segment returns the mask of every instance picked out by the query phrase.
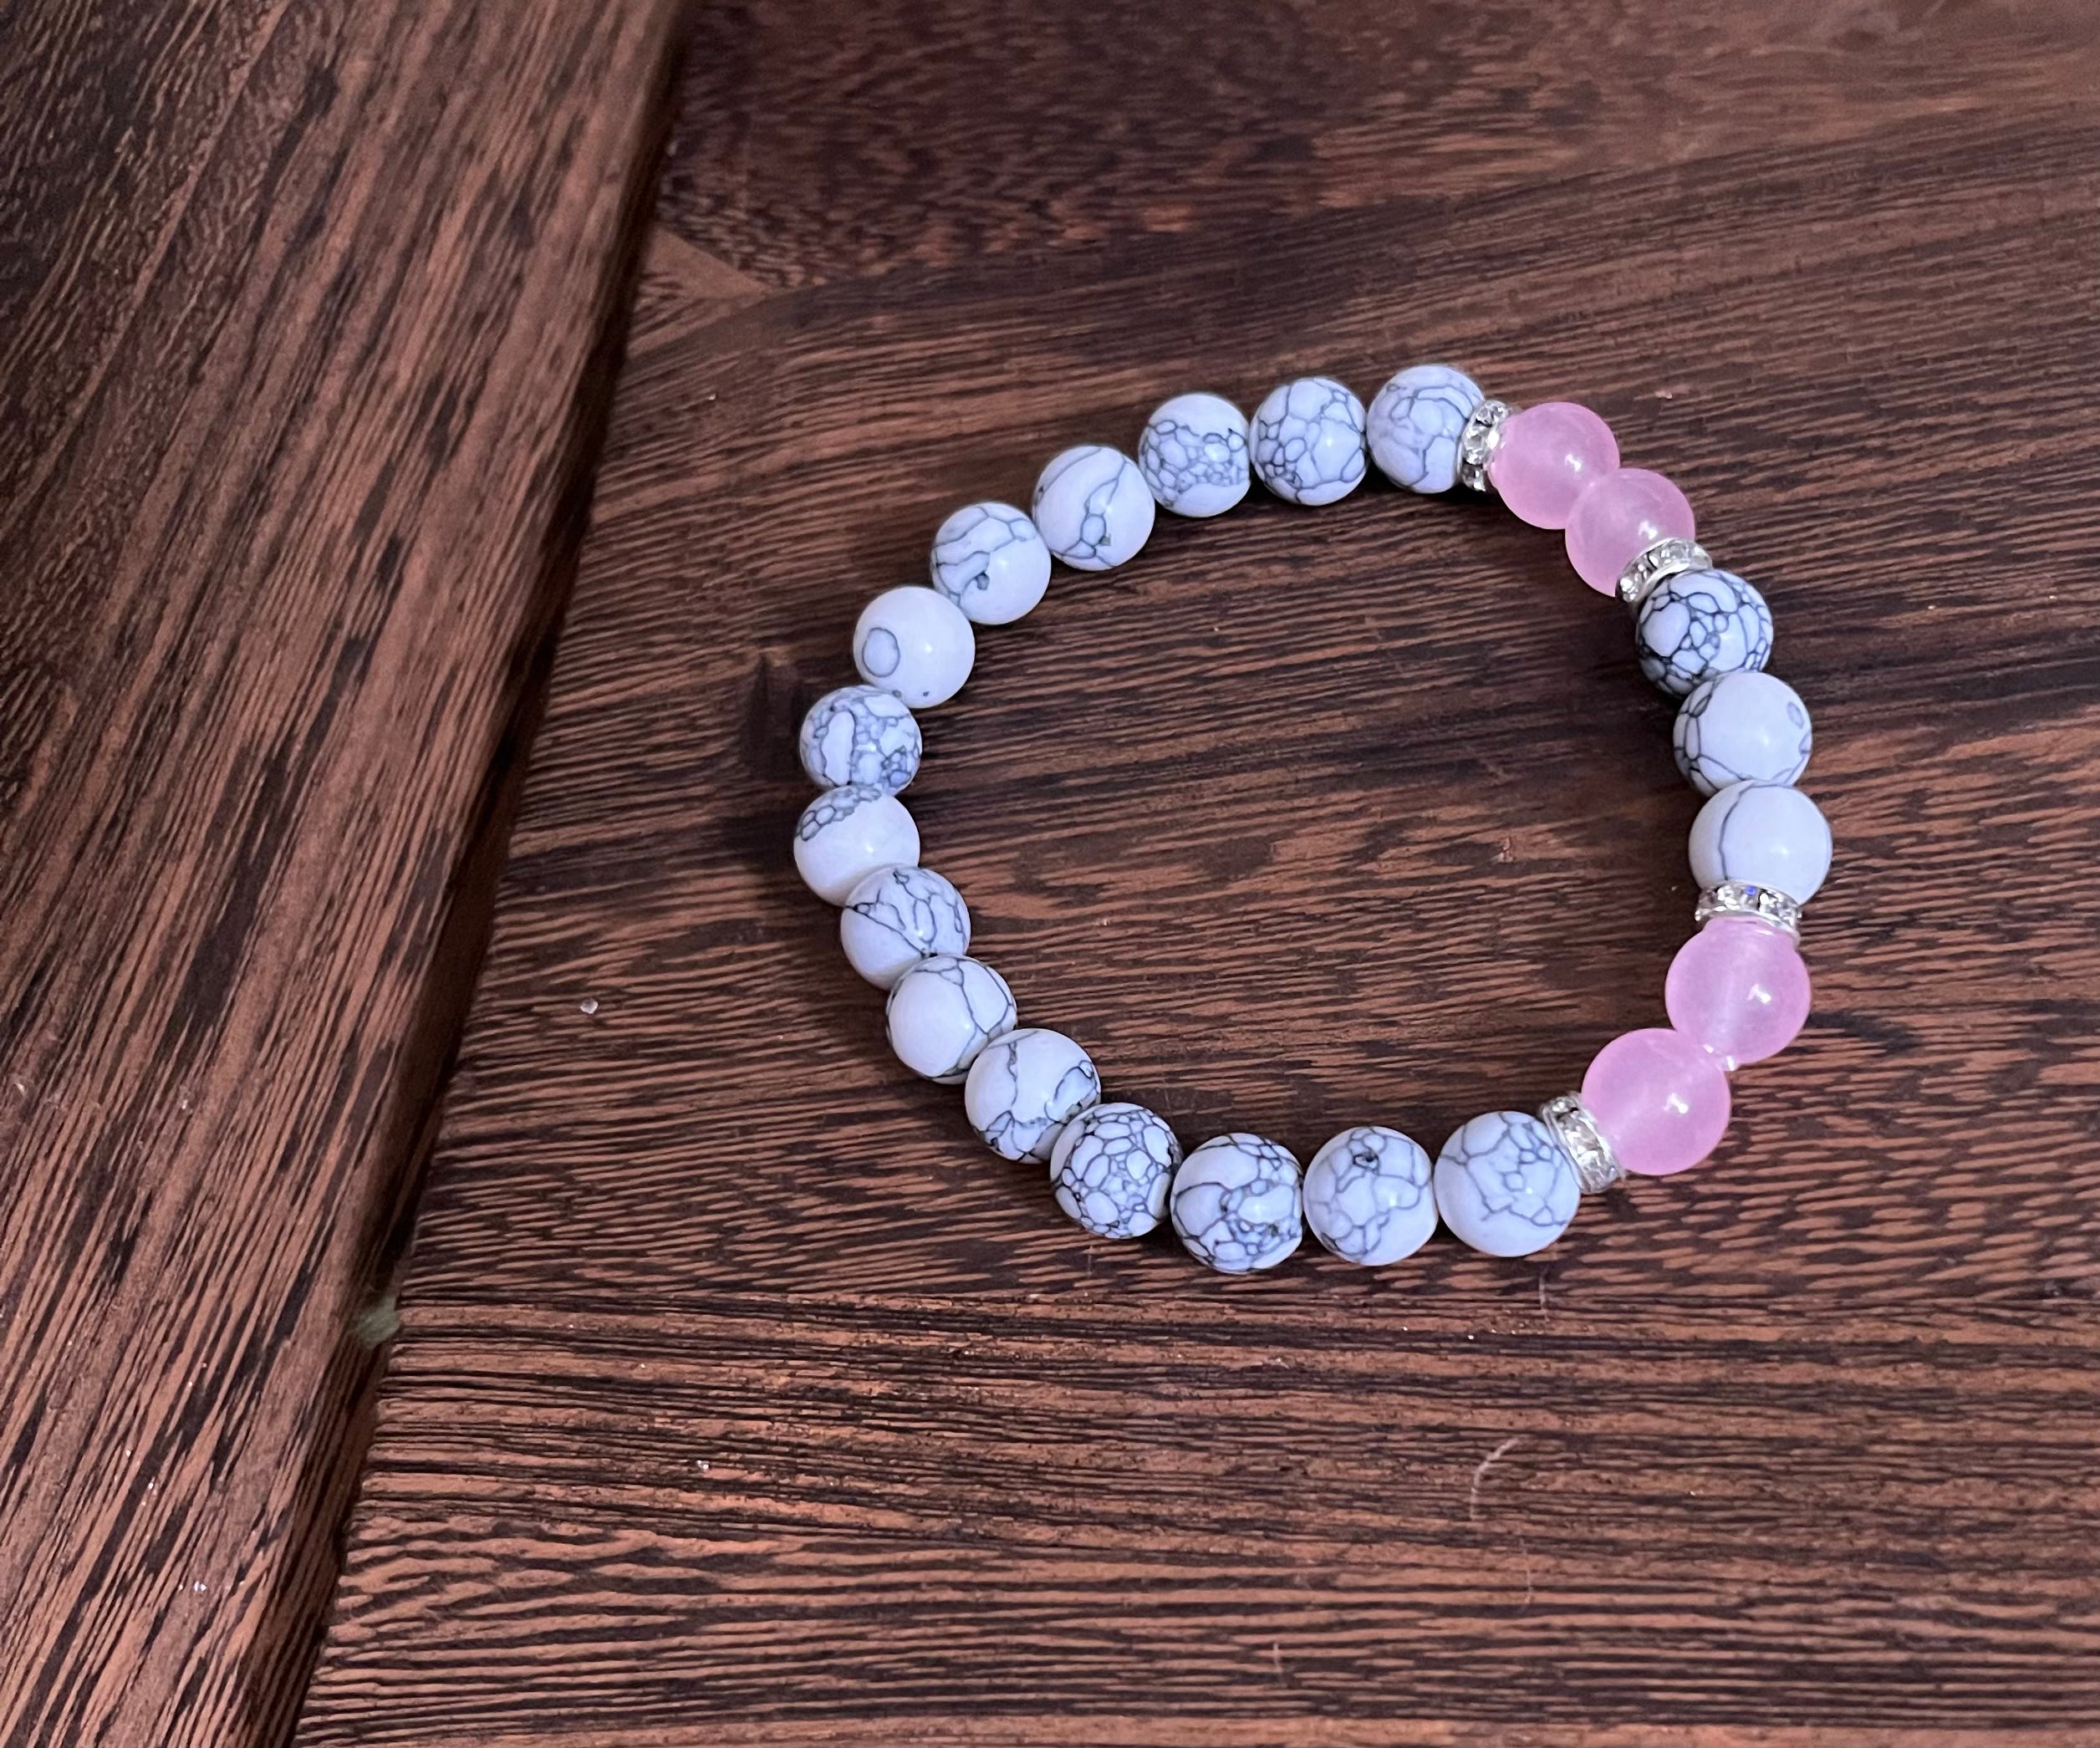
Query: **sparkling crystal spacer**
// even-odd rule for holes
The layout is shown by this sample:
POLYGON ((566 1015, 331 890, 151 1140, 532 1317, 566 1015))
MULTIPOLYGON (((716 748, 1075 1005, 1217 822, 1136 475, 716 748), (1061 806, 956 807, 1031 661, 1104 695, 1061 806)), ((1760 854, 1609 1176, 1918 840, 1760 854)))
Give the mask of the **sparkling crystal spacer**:
POLYGON ((1576 1093, 1566 1093, 1552 1098, 1539 1108, 1538 1115, 1574 1164, 1581 1192, 1593 1195, 1616 1183, 1626 1175, 1608 1140, 1605 1138, 1589 1110, 1576 1093))
POLYGON ((1619 599, 1637 610, 1653 590, 1671 577, 1688 571, 1712 568, 1710 556, 1695 541, 1674 537, 1655 542, 1636 556, 1620 576, 1616 588, 1619 599))
POLYGON ((1799 942, 1802 903, 1776 889, 1731 880, 1702 891, 1695 906, 1695 920, 1701 925, 1715 917, 1741 916, 1759 919, 1779 929, 1799 942))
POLYGON ((1486 471, 1487 461, 1499 444, 1502 426, 1516 409, 1504 401, 1491 398, 1482 400, 1469 416, 1460 435, 1457 473, 1460 482, 1473 491, 1486 492, 1490 489, 1486 471))

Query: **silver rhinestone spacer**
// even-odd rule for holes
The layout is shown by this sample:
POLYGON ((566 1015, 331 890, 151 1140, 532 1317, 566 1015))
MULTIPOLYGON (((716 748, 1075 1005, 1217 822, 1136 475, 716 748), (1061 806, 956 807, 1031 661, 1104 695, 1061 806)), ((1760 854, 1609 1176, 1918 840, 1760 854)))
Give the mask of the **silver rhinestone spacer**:
POLYGON ((1471 412, 1460 435, 1457 473, 1460 482, 1471 490, 1485 492, 1489 487, 1486 471, 1487 461, 1498 446, 1503 424, 1516 409, 1496 398, 1484 399, 1471 412))
POLYGON ((1701 892, 1695 906, 1695 919, 1701 925, 1715 917, 1741 916, 1759 919, 1782 930, 1798 944, 1801 935, 1802 903, 1776 889, 1731 880, 1701 892))
POLYGON ((1622 573, 1616 588, 1619 598, 1630 607, 1638 609, 1654 589, 1669 578, 1685 572, 1712 568, 1710 556, 1695 541, 1673 536, 1654 543, 1635 557, 1622 573))
POLYGON ((1539 1108, 1538 1115, 1574 1164, 1581 1192, 1593 1195, 1608 1187, 1626 1175, 1623 1169, 1590 1111, 1576 1093, 1566 1093, 1554 1098, 1539 1108))

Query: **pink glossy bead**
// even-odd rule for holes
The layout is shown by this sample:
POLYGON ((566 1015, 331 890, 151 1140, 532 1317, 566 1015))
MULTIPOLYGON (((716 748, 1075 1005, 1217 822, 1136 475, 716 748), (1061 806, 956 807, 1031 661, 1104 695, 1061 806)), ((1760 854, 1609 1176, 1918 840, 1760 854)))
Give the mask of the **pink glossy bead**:
POLYGON ((1666 976, 1665 1004, 1673 1027, 1699 1042, 1727 1070, 1772 1057, 1793 1040, 1804 1024, 1811 1007, 1811 981, 1798 949, 1784 931, 1751 917, 1717 917, 1710 921, 1679 950, 1666 976))
POLYGON ((1571 563, 1587 584, 1601 593, 1612 594, 1625 567, 1646 548, 1666 538, 1693 538, 1695 517, 1684 494, 1665 476, 1644 469, 1618 469, 1596 478, 1578 495, 1567 522, 1566 544, 1571 563))
POLYGON ((1728 1124, 1731 1103, 1727 1078, 1718 1062, 1695 1040, 1670 1028, 1649 1028, 1622 1034, 1600 1050, 1584 1075, 1580 1096, 1627 1171, 1646 1175, 1667 1175, 1705 1159, 1718 1143, 1728 1124))
POLYGON ((1557 529, 1566 527, 1578 497, 1597 478, 1618 468, 1619 451, 1607 422, 1590 409, 1575 403, 1548 402, 1525 408, 1507 417, 1486 469, 1491 483, 1512 513, 1532 526, 1557 529))

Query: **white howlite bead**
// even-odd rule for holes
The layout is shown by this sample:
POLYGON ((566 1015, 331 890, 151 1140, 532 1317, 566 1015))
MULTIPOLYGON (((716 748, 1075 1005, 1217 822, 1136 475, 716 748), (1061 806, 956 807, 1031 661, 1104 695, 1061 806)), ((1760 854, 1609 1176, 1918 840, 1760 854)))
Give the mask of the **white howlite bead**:
POLYGON ((856 624, 853 643, 854 664, 866 681, 898 694, 908 706, 924 707, 944 703, 962 688, 974 665, 975 636, 969 620, 954 604, 930 587, 907 585, 885 591, 867 604, 856 624))
POLYGON ((1139 446, 1138 462, 1146 484, 1159 504, 1173 513, 1188 517, 1210 517, 1230 509, 1245 496, 1250 483, 1247 419, 1231 402, 1212 393, 1195 392, 1174 396, 1157 408, 1148 420, 1139 446))
POLYGON ((1063 1126, 1050 1156, 1049 1177, 1058 1206, 1088 1231, 1107 1239, 1138 1236, 1154 1230, 1164 1217, 1170 1180, 1183 1152, 1170 1127, 1155 1114, 1132 1103, 1098 1104, 1078 1114, 1063 1126))
POLYGON ((1807 706, 1789 685, 1761 670, 1722 673, 1702 682, 1683 701, 1674 725, 1674 749, 1679 769, 1700 793, 1709 796, 1734 782, 1752 779, 1789 785, 1797 782, 1810 762, 1812 730, 1807 706))
POLYGON ((1531 1254, 1553 1242, 1572 1221, 1581 1195, 1575 1164, 1541 1119, 1526 1113, 1501 1111, 1481 1115, 1463 1124, 1446 1142, 1437 1159, 1433 1178, 1437 1210, 1444 1223, 1462 1242, 1486 1254, 1508 1257, 1531 1254))
POLYGON ((913 964, 937 955, 966 955, 971 935, 968 909, 956 887, 934 870, 913 865, 885 868, 869 875, 851 889, 841 914, 841 943, 846 956, 860 976, 887 991, 913 964))
POLYGON ((1107 445, 1082 445, 1059 452, 1045 467, 1036 485, 1032 502, 1034 521, 1053 555, 1071 567, 1083 570, 1104 570, 1127 562, 1144 546, 1153 528, 1155 503, 1135 461, 1107 445))
POLYGON ((1047 1162, 1067 1122, 1099 1101, 1099 1078, 1087 1052, 1068 1036, 1045 1028, 1030 1027, 1008 1032, 988 1043, 971 1066, 965 1085, 965 1113, 982 1140, 995 1152, 1009 1159, 1047 1162))
POLYGON ((1307 377, 1278 385, 1257 407, 1252 421, 1251 450, 1254 471, 1272 492, 1287 502, 1309 506, 1329 504, 1348 495, 1364 477, 1366 413, 1362 403, 1343 384, 1327 377, 1307 377))
POLYGON ((1223 1273, 1244 1273, 1274 1266, 1295 1251, 1302 1237, 1298 1161, 1287 1149, 1259 1135, 1235 1132, 1205 1142, 1189 1154, 1175 1175, 1169 1203, 1174 1227, 1186 1247, 1200 1262, 1223 1273))
POLYGON ((1637 651, 1644 675, 1673 696, 1685 697, 1702 681, 1721 673, 1763 668, 1770 658, 1774 626, 1769 607, 1758 590, 1735 573, 1710 568, 1677 573, 1658 584, 1641 604, 1636 623, 1637 651))
POLYGON ((1690 838, 1690 860, 1695 881, 1705 891, 1730 882, 1777 891, 1805 905, 1819 889, 1828 872, 1832 847, 1831 830, 1822 812, 1807 795, 1790 785, 1751 780, 1730 784, 1706 801, 1695 820, 1690 838))
POLYGON ((1021 510, 1002 502, 988 501, 967 505, 952 512, 938 528, 929 559, 931 584, 976 624, 1002 624, 1014 622, 1032 610, 1042 599, 1051 573, 1050 549, 1032 522, 1021 510))
POLYGON ((818 700, 804 717, 798 736, 799 755, 807 774, 822 787, 869 784, 895 794, 909 785, 919 767, 923 748, 921 732, 905 701, 880 685, 860 685, 836 689, 818 700))
POLYGON ((811 802, 802 813, 796 827, 793 851, 798 872, 811 890, 832 905, 844 905, 855 887, 870 874, 890 865, 916 864, 920 853, 920 838, 911 815, 895 797, 875 785, 849 785, 830 789, 811 802))
POLYGON ((1458 482, 1460 437, 1471 416, 1486 397, 1472 379, 1451 367, 1432 364, 1408 367, 1391 377, 1374 398, 1367 414, 1367 437, 1371 458, 1392 482, 1420 493, 1444 493, 1454 489, 1458 482))
POLYGON ((1419 1144, 1398 1131, 1376 1125, 1361 1125, 1334 1136, 1318 1151, 1303 1175, 1302 1195, 1306 1223, 1323 1247, 1352 1263, 1375 1266, 1395 1262, 1415 1252, 1433 1235, 1437 1221, 1429 1155, 1419 1144))
POLYGON ((885 1007, 885 1026, 890 1046, 900 1060, 920 1075, 944 1084, 962 1083, 976 1057, 991 1041, 1012 1030, 1018 1017, 1012 991, 1000 974, 981 961, 944 954, 924 960, 905 970, 892 987, 885 1007))

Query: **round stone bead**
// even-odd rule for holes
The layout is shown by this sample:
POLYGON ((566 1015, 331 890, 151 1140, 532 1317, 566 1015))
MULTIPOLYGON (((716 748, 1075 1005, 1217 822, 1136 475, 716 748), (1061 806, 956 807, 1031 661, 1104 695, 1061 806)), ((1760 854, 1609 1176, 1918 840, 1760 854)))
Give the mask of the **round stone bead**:
POLYGON ((798 873, 812 891, 832 905, 844 905, 855 887, 871 873, 890 865, 916 864, 920 842, 915 822, 903 804, 884 789, 873 785, 847 785, 828 790, 812 801, 799 815, 793 849, 798 873))
POLYGON ((1363 404, 1344 385, 1328 377, 1307 377, 1278 385, 1258 405, 1252 423, 1251 450, 1254 471, 1275 495, 1290 502, 1314 507, 1336 502, 1354 490, 1364 476, 1366 415, 1363 404))
POLYGON ((1013 1028, 1018 1016, 1012 991, 1003 978, 987 964, 966 957, 943 955, 921 961, 906 970, 892 986, 885 1008, 886 1032, 893 1052, 909 1068, 925 1078, 944 1084, 960 1084, 986 1045, 1013 1028))
POLYGON ((1503 421, 1497 445, 1486 465, 1489 482, 1512 513, 1531 525, 1554 530, 1566 527, 1576 501, 1589 484, 1618 467, 1618 448, 1608 425, 1592 410, 1576 403, 1547 402, 1520 409, 1503 421))
POLYGON ((1132 558, 1148 540, 1154 522, 1155 501, 1133 459, 1109 446, 1082 445, 1062 451, 1046 466, 1036 485, 1032 502, 1034 521, 1053 555, 1074 568, 1093 571, 1110 568, 1132 558))
POLYGON ((1170 1180, 1183 1155, 1172 1129, 1158 1115, 1133 1103, 1098 1104, 1079 1113, 1064 1125, 1050 1154, 1049 1175, 1056 1200, 1067 1215, 1094 1235, 1111 1239, 1142 1236, 1157 1226, 1165 1215, 1170 1180))
POLYGON ((896 693, 910 706, 921 707, 942 704, 961 690, 975 663, 975 636, 969 620, 953 603, 928 586, 907 585, 885 591, 867 604, 856 624, 853 645, 855 665, 864 680, 896 693))
POLYGON ((1710 795, 1733 782, 1751 779, 1790 785, 1798 780, 1809 762, 1813 736, 1807 706, 1791 686, 1766 671, 1741 670, 1717 675, 1701 683, 1681 704, 1674 726, 1674 749, 1679 769, 1701 795, 1710 795))
POLYGON ((1046 1028, 1031 1027, 1007 1032, 986 1046, 971 1066, 965 1085, 965 1108, 969 1120, 987 1147, 1007 1159, 1047 1162, 1063 1128, 1074 1116, 1099 1102, 1098 1075, 1085 1051, 1068 1036, 1046 1028))
POLYGON ((1695 532, 1695 514, 1681 491, 1664 476, 1643 469, 1616 469, 1596 476, 1580 492, 1567 515, 1565 539, 1569 560, 1584 582, 1601 594, 1613 594, 1627 565, 1647 548, 1668 537, 1691 540, 1695 532))
POLYGON ((1555 1241, 1573 1218, 1581 1194, 1574 1165, 1542 1120, 1525 1113, 1501 1110, 1471 1119, 1451 1135, 1439 1154, 1433 1176, 1437 1213, 1460 1241, 1490 1256, 1512 1256, 1531 1254, 1555 1241))
POLYGON ((1275 1266, 1295 1251, 1302 1236, 1298 1161, 1286 1148, 1257 1135, 1236 1132, 1206 1141, 1189 1154, 1174 1176, 1170 1204, 1175 1230, 1190 1251, 1204 1264, 1223 1273, 1245 1273, 1275 1266))
POLYGON ((1418 1251, 1434 1232, 1437 1220, 1429 1155, 1416 1142, 1389 1128, 1363 1124, 1331 1138, 1314 1156, 1303 1175, 1302 1198, 1306 1223, 1323 1247, 1349 1262, 1381 1266, 1403 1259, 1418 1251))
POLYGON ((1637 649, 1642 672, 1650 681, 1673 696, 1683 698, 1703 681, 1724 673, 1764 669, 1771 652, 1774 629, 1770 609, 1759 591, 1731 572, 1707 568, 1682 572, 1659 584, 1641 605, 1636 624, 1637 649))
POLYGON ((1160 505, 1172 513, 1190 517, 1210 517, 1230 509, 1245 496, 1250 483, 1247 420, 1230 401, 1211 393, 1195 392, 1175 396, 1157 408, 1148 420, 1138 448, 1138 463, 1146 485, 1160 505))
POLYGON ((1370 457, 1393 483, 1420 493, 1441 493, 1452 490, 1457 483, 1460 438, 1469 419, 1485 397, 1472 379, 1450 366, 1431 364, 1408 367, 1390 378, 1373 399, 1367 415, 1367 436, 1370 457))
POLYGON ((1583 1077, 1579 1096, 1627 1172, 1645 1175, 1665 1175, 1686 1169, 1707 1157, 1725 1131, 1731 1108, 1728 1081, 1722 1066, 1695 1039, 1671 1028, 1646 1028, 1621 1035, 1607 1044, 1593 1060, 1583 1077))
POLYGON ((922 752, 922 735, 909 708, 896 694, 879 686, 866 684, 835 689, 818 700, 804 717, 798 741, 805 772, 822 787, 868 784, 895 794, 907 787, 917 772, 922 752))
POLYGON ((1051 572, 1050 550, 1032 522, 1019 509, 1003 502, 987 501, 963 506, 947 517, 937 529, 929 560, 931 585, 975 624, 1002 624, 1017 620, 1037 606, 1045 593, 1051 572))
POLYGON ((841 944, 855 971, 871 983, 886 990, 919 961, 938 955, 966 955, 971 935, 968 910, 957 889, 935 871, 918 866, 895 866, 873 872, 852 889, 841 913, 841 944))
POLYGON ((1775 890, 1805 905, 1814 896, 1828 873, 1832 846, 1830 828, 1818 807, 1800 790, 1789 785, 1746 780, 1722 788, 1706 802, 1694 821, 1690 840, 1690 860, 1695 879, 1703 890, 1731 881, 1775 890))
POLYGON ((1711 919, 1678 950, 1666 976, 1665 1005, 1673 1028, 1699 1043, 1727 1072, 1773 1056, 1795 1039, 1809 1015, 1812 996, 1810 979, 1798 948, 1786 931, 1753 917, 1722 915, 1711 919))

